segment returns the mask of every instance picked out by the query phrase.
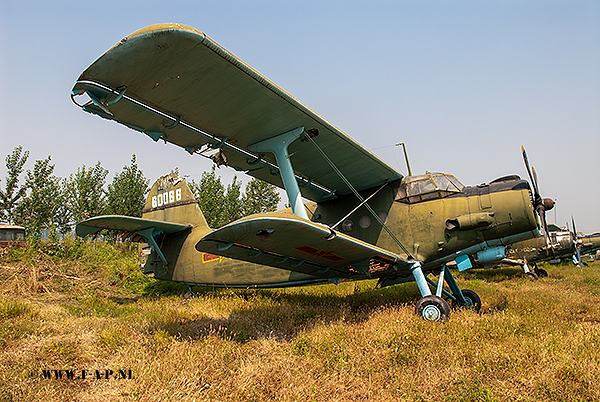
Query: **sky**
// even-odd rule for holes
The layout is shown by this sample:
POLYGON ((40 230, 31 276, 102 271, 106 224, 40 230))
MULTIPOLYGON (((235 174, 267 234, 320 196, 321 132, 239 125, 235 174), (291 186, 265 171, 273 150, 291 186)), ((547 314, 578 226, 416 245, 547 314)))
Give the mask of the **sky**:
MULTIPOLYGON (((541 195, 557 200, 555 210, 548 212, 548 220, 563 226, 574 217, 578 231, 590 234, 600 230, 600 2, 571 0, 378 1, 283 1, 279 0, 159 1, 106 0, 101 2, 2 0, 0 8, 0 187, 6 175, 4 159, 18 145, 31 152, 26 168, 51 155, 57 177, 67 177, 83 165, 90 167, 98 162, 109 171, 108 182, 136 155, 139 168, 152 181, 176 168, 196 181, 211 167, 210 161, 169 144, 155 143, 144 135, 79 110, 70 100, 70 91, 81 72, 123 37, 150 24, 171 22, 185 24, 200 30, 401 172, 408 172, 399 143, 405 142, 413 174, 437 171, 452 173, 466 185, 475 185, 513 174, 527 177, 519 146, 524 145, 531 163, 536 167, 541 195)), ((223 167, 218 170, 227 185, 237 172, 223 167)))

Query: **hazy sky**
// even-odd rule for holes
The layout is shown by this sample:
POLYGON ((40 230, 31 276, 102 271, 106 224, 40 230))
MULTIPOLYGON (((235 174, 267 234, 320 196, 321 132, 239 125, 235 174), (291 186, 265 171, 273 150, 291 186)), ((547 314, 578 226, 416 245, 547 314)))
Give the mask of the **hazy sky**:
MULTIPOLYGON (((175 21, 199 29, 403 173, 407 173, 401 149, 393 144, 406 142, 413 173, 441 171, 455 174, 465 185, 474 185, 513 173, 527 178, 519 147, 523 143, 538 174, 542 195, 557 200, 556 212, 551 211, 547 218, 563 226, 574 215, 579 232, 600 232, 600 1, 493 1, 374 1, 199 1, 56 1, 2 0, 0 8, 0 179, 5 178, 4 158, 19 144, 31 152, 27 167, 51 154, 57 176, 66 177, 82 165, 93 166, 98 160, 110 171, 109 180, 136 154, 140 168, 151 181, 179 166, 180 173, 198 179, 211 163, 199 156, 192 156, 176 146, 154 142, 142 134, 81 111, 70 100, 70 90, 81 72, 120 39, 149 24, 175 21)), ((221 167, 224 183, 229 183, 235 172, 221 167)))

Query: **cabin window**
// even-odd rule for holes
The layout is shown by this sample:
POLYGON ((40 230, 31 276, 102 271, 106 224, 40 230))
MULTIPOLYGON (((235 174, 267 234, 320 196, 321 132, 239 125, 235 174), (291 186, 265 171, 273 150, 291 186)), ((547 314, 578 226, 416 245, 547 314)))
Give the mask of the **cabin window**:
POLYGON ((347 220, 342 223, 342 230, 346 231, 344 232, 349 232, 353 229, 354 225, 354 224, 351 220, 347 220))
POLYGON ((405 177, 397 190, 395 200, 400 202, 409 203, 414 203, 427 200, 442 198, 454 194, 459 193, 463 190, 464 186, 461 182, 452 175, 443 173, 429 173, 423 175, 411 176, 405 177))
POLYGON ((362 216, 359 221, 359 226, 364 229, 368 228, 371 224, 371 219, 367 216, 362 216))
POLYGON ((378 215, 379 219, 385 224, 387 223, 389 218, 388 214, 384 211, 382 211, 378 213, 378 215))

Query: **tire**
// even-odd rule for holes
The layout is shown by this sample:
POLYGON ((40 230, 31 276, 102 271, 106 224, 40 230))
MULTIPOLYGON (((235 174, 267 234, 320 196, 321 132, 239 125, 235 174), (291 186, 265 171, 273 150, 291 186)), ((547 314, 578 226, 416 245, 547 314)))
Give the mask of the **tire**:
POLYGON ((527 272, 526 275, 529 278, 533 280, 539 280, 538 275, 537 275, 533 272, 529 271, 531 272, 527 272))
POLYGON ((416 306, 416 313, 425 320, 430 321, 442 321, 448 319, 450 316, 450 307, 446 301, 440 297, 434 295, 430 295, 424 297, 419 300, 416 306))
POLYGON ((536 273, 537 274, 539 278, 544 278, 548 277, 548 274, 546 270, 542 269, 538 269, 536 273))
POLYGON ((477 293, 471 290, 467 289, 462 289, 461 291, 463 295, 467 302, 467 303, 463 305, 459 304, 458 300, 454 300, 453 303, 456 307, 471 309, 477 312, 479 312, 481 308, 481 302, 480 298, 477 293))

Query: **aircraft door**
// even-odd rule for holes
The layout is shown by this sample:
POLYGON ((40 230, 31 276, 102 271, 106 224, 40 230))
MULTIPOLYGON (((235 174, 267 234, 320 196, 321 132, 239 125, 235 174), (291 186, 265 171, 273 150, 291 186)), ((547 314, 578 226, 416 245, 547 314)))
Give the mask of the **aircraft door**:
POLYGON ((490 192, 490 186, 486 184, 478 186, 479 202, 479 206, 482 211, 487 209, 492 208, 492 202, 490 192))

